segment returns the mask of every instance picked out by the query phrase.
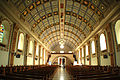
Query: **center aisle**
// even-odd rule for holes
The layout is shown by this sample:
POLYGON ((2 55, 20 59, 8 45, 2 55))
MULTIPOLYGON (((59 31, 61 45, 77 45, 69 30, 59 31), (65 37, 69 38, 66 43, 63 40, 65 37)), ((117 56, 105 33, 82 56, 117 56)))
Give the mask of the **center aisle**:
POLYGON ((54 75, 52 80, 72 80, 72 79, 66 70, 67 69, 64 69, 60 67, 59 67, 55 74, 56 75, 54 75))

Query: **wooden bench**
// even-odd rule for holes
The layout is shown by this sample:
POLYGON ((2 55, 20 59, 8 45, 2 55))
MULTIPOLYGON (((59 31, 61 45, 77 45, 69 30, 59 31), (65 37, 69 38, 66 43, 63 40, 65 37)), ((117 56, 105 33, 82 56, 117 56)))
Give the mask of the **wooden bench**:
POLYGON ((74 77, 72 78, 75 80, 120 80, 119 69, 115 67, 113 69, 113 67, 99 66, 67 66, 67 70, 70 75, 74 77))
POLYGON ((1 70, 0 75, 1 78, 0 79, 9 80, 48 80, 48 79, 54 72, 57 68, 59 66, 53 66, 55 65, 51 66, 47 66, 43 65, 45 66, 41 65, 43 66, 17 66, 7 67, 9 66, 5 67, 1 67, 0 70, 1 70))

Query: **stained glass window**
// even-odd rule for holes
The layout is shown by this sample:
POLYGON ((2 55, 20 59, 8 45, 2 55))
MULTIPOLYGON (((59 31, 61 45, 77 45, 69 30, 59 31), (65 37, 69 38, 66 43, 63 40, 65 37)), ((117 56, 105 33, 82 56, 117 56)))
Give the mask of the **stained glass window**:
POLYGON ((4 27, 1 23, 0 28, 0 42, 4 41, 3 40, 4 32, 4 27))

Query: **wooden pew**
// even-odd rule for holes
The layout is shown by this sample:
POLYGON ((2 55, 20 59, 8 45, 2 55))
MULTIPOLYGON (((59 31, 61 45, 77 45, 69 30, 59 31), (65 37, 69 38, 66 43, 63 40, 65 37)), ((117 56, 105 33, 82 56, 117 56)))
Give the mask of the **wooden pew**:
POLYGON ((110 67, 106 66, 67 66, 67 70, 70 75, 74 77, 72 78, 75 80, 119 80, 120 76, 119 74, 119 70, 120 68, 116 67, 112 67, 108 66, 110 67))
POLYGON ((12 66, 8 67, 10 66, 2 67, 0 69, 0 79, 11 80, 15 80, 13 79, 18 80, 34 80, 32 79, 38 80, 36 79, 43 80, 47 80, 54 72, 58 66, 47 66, 43 65, 41 66, 37 65, 39 66, 12 66))

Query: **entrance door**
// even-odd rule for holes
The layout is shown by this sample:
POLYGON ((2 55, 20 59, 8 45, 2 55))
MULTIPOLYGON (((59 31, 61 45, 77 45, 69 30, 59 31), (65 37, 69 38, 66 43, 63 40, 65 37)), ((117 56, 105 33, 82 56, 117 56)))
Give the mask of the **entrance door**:
POLYGON ((58 57, 58 65, 62 67, 66 64, 66 58, 64 57, 58 57))

